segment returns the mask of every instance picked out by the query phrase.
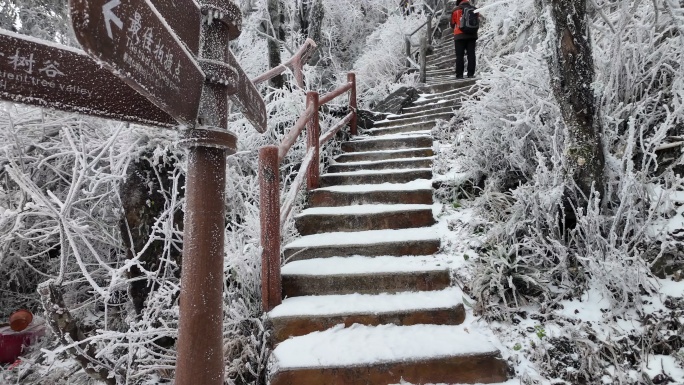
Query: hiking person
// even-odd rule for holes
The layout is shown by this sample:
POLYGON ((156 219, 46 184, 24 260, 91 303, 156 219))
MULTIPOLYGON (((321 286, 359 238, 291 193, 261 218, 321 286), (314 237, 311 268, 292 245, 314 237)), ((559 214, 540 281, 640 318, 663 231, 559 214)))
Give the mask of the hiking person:
POLYGON ((401 9, 402 8, 404 16, 407 16, 412 13, 413 9, 413 0, 401 0, 400 5, 401 9))
POLYGON ((469 0, 457 0, 457 6, 452 13, 451 24, 454 30, 454 36, 456 59, 456 67, 455 71, 457 79, 462 79, 464 74, 465 65, 464 61, 466 52, 468 61, 467 74, 468 78, 474 78, 476 67, 476 42, 478 38, 479 20, 479 14, 475 12, 477 8, 470 4, 469 0))

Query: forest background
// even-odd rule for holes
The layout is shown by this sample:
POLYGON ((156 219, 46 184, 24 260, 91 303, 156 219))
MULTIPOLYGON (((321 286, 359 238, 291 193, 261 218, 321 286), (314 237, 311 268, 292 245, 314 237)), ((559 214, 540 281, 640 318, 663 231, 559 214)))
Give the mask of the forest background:
MULTIPOLYGON (((489 328, 501 331, 501 346, 523 384, 628 384, 673 383, 684 362, 684 292, 664 290, 682 279, 684 222, 681 144, 684 133, 684 0, 482 0, 475 2, 485 17, 479 42, 480 90, 463 106, 452 121, 440 124, 434 131, 443 146, 435 171, 446 176, 437 196, 451 207, 464 206, 473 212, 473 220, 453 226, 472 235, 473 253, 468 270, 453 273, 456 281, 467 290, 473 310, 489 328), (569 149, 575 144, 569 100, 563 96, 562 44, 559 15, 580 15, 568 27, 587 43, 584 71, 574 83, 592 109, 593 150, 602 152, 602 165, 569 149), (586 184, 573 172, 586 163, 601 169, 600 177, 586 184), (590 320, 567 310, 580 301, 600 315, 590 320), (657 356, 662 367, 654 372, 645 369, 657 356)), ((17 367, 0 371, 2 384, 158 384, 173 378, 181 261, 185 152, 175 144, 179 133, 4 102, 0 110, 0 320, 23 306, 41 315, 48 298, 41 298, 38 288, 55 287, 91 348, 84 352, 49 336, 17 367), (86 355, 89 369, 85 371, 77 359, 86 355)), ((416 72, 406 71, 402 37, 424 22, 426 15, 420 1, 414 1, 419 11, 406 15, 395 0, 241 0, 245 29, 230 48, 252 78, 286 59, 310 36, 320 47, 304 71, 308 88, 324 91, 345 81, 348 70, 357 73, 360 106, 370 110, 391 91, 417 85, 416 72)), ((240 137, 238 153, 229 158, 226 203, 224 346, 227 384, 264 383, 268 361, 268 323, 261 309, 258 192, 256 152, 263 145, 276 143, 305 109, 305 94, 287 74, 261 87, 269 113, 269 133, 260 136, 236 109, 230 114, 230 129, 240 137)), ((0 0, 0 28, 75 47, 65 0, 0 0)), ((283 163, 282 183, 288 186, 304 152, 301 142, 283 163)), ((322 112, 323 130, 335 122, 340 107, 322 112)), ((297 236, 293 224, 287 225, 284 242, 297 236)), ((339 149, 333 146, 325 150, 324 163, 339 149)))

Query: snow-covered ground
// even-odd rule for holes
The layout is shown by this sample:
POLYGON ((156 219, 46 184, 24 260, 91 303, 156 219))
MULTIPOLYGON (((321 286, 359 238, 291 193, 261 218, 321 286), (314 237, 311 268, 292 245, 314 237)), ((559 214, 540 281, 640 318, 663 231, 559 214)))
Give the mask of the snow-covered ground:
MULTIPOLYGON (((506 385, 519 384, 556 385, 561 384, 684 384, 684 348, 682 344, 684 333, 684 280, 676 281, 672 275, 662 280, 652 276, 643 284, 658 288, 653 296, 644 291, 640 299, 640 305, 617 314, 613 313, 613 303, 597 288, 589 288, 576 298, 570 298, 551 304, 520 303, 511 321, 485 321, 482 310, 471 296, 473 283, 481 272, 477 269, 481 248, 487 240, 487 228, 492 222, 479 214, 474 200, 451 198, 447 197, 436 224, 442 238, 443 252, 458 261, 453 270, 454 281, 465 292, 463 300, 467 310, 466 327, 488 336, 513 368, 517 376, 506 385), (561 379, 561 375, 576 379, 571 381, 561 379), (623 365, 618 372, 615 367, 615 362, 623 365), (592 373, 593 379, 588 379, 583 373, 592 373)), ((462 170, 457 159, 451 161, 444 175, 435 175, 435 179, 446 185, 461 185, 468 175, 462 170)), ((654 231, 675 232, 684 228, 680 205, 670 221, 659 222, 654 231)), ((442 151, 451 154, 452 144, 442 144, 442 151)), ((681 193, 675 193, 667 199, 676 202, 681 198, 681 193)))

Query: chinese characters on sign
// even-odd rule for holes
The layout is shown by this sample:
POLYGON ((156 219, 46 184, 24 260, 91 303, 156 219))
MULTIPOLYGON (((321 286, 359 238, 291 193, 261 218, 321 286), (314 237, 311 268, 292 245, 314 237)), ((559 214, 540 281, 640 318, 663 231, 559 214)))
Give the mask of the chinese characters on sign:
POLYGON ((73 0, 71 5, 72 19, 77 38, 83 47, 94 57, 111 69, 127 83, 180 122, 192 127, 196 122, 204 76, 192 54, 178 38, 148 0, 73 0))
POLYGON ((0 99, 54 108, 121 120, 167 127, 177 124, 172 118, 107 70, 103 69, 83 52, 72 48, 61 46, 5 31, 0 30, 0 99))

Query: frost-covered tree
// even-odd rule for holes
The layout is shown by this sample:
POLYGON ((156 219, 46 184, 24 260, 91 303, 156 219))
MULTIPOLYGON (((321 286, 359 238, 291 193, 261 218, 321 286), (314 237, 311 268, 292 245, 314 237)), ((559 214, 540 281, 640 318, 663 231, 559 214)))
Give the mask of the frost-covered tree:
POLYGON ((601 196, 604 190, 604 160, 601 122, 597 115, 598 107, 594 92, 595 68, 591 43, 586 0, 552 0, 544 2, 547 9, 547 30, 552 53, 548 58, 550 77, 553 91, 560 108, 566 129, 566 142, 564 154, 566 158, 567 176, 577 185, 582 196, 574 198, 574 206, 584 206, 594 190, 601 196))
POLYGON ((76 40, 70 27, 70 21, 68 13, 68 0, 4 0, 0 2, 0 27, 24 34, 30 35, 51 41, 55 41, 67 45, 74 45, 76 40))

